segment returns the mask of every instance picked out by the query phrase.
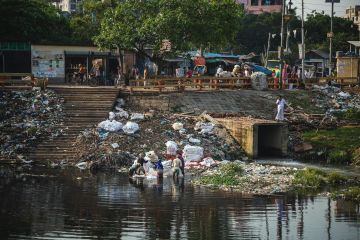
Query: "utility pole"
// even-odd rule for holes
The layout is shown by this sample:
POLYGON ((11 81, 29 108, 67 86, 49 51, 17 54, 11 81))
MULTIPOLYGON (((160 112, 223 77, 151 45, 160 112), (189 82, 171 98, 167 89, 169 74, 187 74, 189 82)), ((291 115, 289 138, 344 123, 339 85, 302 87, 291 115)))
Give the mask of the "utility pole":
POLYGON ((283 74, 282 74, 284 63, 283 64, 284 58, 283 60, 284 52, 283 54, 284 40, 284 25, 285 18, 284 20, 285 14, 285 1, 287 0, 283 0, 282 3, 282 11, 281 28, 281 39, 279 51, 280 69, 279 85, 279 89, 282 89, 283 74))
POLYGON ((302 25, 301 32, 302 38, 301 51, 301 55, 302 63, 301 61, 302 66, 301 77, 302 82, 305 83, 304 67, 305 67, 304 61, 305 59, 305 45, 304 40, 305 36, 304 31, 304 0, 302 0, 302 25))
POLYGON ((334 7, 334 0, 331 0, 331 27, 329 37, 330 42, 329 57, 329 76, 331 76, 332 70, 332 46, 333 30, 333 23, 334 7))

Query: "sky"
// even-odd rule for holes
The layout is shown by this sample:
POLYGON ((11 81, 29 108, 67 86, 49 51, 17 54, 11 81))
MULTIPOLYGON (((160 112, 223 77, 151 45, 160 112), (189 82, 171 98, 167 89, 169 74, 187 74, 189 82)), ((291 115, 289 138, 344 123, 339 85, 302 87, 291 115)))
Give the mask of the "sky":
MULTIPOLYGON (((304 0, 304 7, 305 15, 312 12, 312 10, 316 10, 320 13, 323 9, 325 12, 325 14, 329 14, 330 16, 331 8, 331 3, 325 3, 325 0, 304 0)), ((334 3, 334 15, 339 17, 343 17, 345 14, 345 9, 349 7, 349 6, 360 5, 360 0, 340 0, 340 3, 334 3)), ((297 7, 297 15, 301 15, 301 0, 293 0, 291 1, 295 4, 292 6, 297 7)), ((290 0, 286 0, 287 2, 290 0)))

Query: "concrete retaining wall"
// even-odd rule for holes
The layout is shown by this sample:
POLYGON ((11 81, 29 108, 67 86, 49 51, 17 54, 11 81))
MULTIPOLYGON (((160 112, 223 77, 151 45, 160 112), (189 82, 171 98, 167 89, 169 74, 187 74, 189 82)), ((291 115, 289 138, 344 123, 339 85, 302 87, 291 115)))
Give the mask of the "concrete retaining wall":
POLYGON ((260 119, 248 118, 217 118, 216 121, 217 121, 229 130, 231 134, 235 139, 243 148, 248 155, 253 158, 262 157, 274 156, 275 157, 282 157, 287 155, 288 133, 288 128, 286 124, 273 121, 264 120, 260 119))

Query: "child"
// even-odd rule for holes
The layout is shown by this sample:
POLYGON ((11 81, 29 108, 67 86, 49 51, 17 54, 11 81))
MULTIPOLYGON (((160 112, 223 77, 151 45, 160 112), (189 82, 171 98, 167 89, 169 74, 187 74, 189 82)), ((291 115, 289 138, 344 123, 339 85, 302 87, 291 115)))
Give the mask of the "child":
POLYGON ((179 174, 181 170, 182 164, 181 160, 179 158, 175 158, 172 162, 172 168, 173 174, 173 178, 175 178, 175 174, 178 179, 179 175, 179 174))

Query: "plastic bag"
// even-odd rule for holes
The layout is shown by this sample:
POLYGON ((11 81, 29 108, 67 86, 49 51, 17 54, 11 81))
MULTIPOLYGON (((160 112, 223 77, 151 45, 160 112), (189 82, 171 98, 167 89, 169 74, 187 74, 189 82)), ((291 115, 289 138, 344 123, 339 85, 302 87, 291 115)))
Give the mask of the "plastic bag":
POLYGON ((150 152, 146 152, 145 155, 144 159, 147 161, 154 163, 156 163, 158 161, 158 157, 154 151, 148 151, 150 152))
POLYGON ((139 125, 137 123, 133 122, 129 122, 131 121, 128 122, 124 125, 122 129, 123 129, 123 131, 127 134, 133 134, 139 130, 139 125))
POLYGON ((200 161, 203 157, 203 153, 204 149, 202 147, 198 146, 196 146, 186 145, 183 150, 183 157, 185 161, 200 161))
POLYGON ((133 113, 131 116, 130 120, 143 120, 144 118, 144 114, 138 113, 133 113))
POLYGON ((109 112, 109 120, 114 120, 116 115, 115 114, 114 112, 109 112))
POLYGON ((116 107, 116 110, 118 110, 118 112, 115 112, 116 117, 123 118, 128 118, 129 116, 128 112, 121 108, 116 107))
POLYGON ((125 106, 125 100, 121 98, 119 98, 115 101, 117 101, 117 105, 120 106, 125 106))
POLYGON ((201 163, 200 161, 200 165, 208 167, 210 167, 218 164, 212 159, 214 158, 208 157, 206 159, 205 157, 201 163))
POLYGON ((206 134, 210 135, 213 134, 214 125, 213 123, 197 122, 194 128, 195 131, 200 131, 200 133, 205 135, 206 134))
POLYGON ((177 142, 171 141, 167 141, 165 144, 167 149, 166 152, 169 155, 176 155, 177 149, 178 151, 178 147, 176 143, 177 142))
POLYGON ((101 121, 98 125, 98 128, 104 129, 105 131, 114 132, 120 131, 123 127, 122 123, 115 120, 109 121, 111 120, 107 120, 102 122, 101 121))
POLYGON ((190 143, 196 144, 200 144, 201 142, 201 140, 199 139, 194 138, 190 137, 189 140, 190 143))
POLYGON ((260 72, 256 72, 251 75, 251 85, 253 89, 258 90, 266 90, 268 87, 267 77, 264 73, 260 72))
POLYGON ((183 129, 183 124, 181 122, 177 122, 172 125, 173 129, 177 131, 183 129))

